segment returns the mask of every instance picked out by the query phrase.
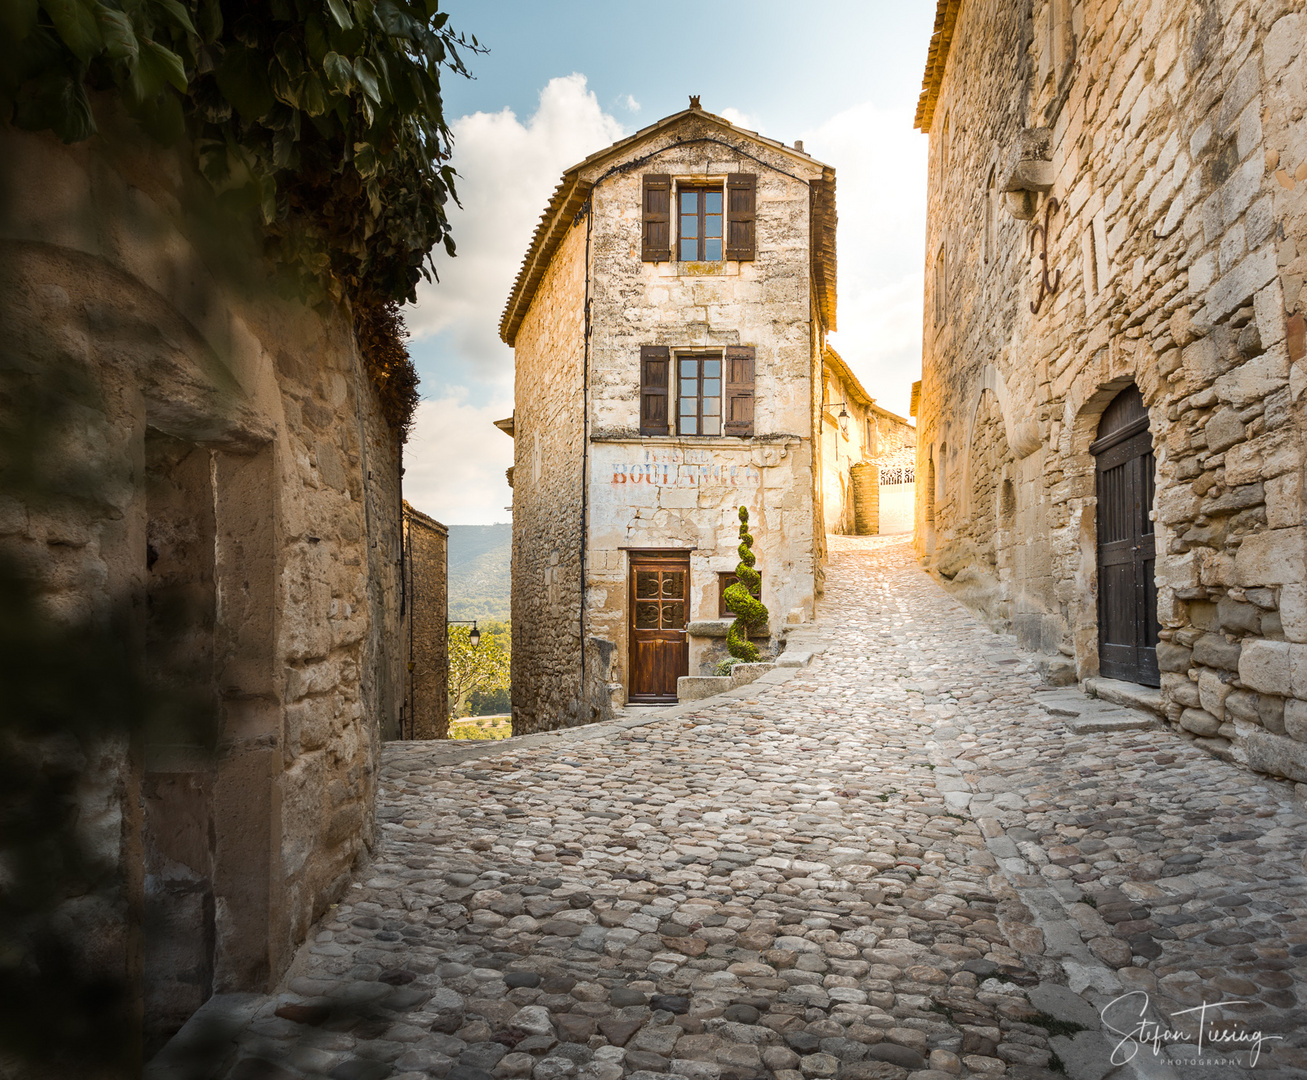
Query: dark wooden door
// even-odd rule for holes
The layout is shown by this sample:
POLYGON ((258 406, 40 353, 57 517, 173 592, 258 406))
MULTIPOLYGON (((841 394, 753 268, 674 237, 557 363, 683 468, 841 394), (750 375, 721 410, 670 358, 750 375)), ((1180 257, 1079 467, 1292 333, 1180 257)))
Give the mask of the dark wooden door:
POLYGON ((672 554, 645 555, 630 552, 630 677, 628 697, 631 702, 665 703, 677 701, 677 678, 688 674, 688 642, 686 633, 689 585, 689 557, 672 554))
POLYGON ((1147 414, 1137 387, 1129 387, 1110 403, 1100 422, 1098 438, 1091 446, 1097 465, 1098 604, 1100 672, 1104 676, 1156 687, 1160 685, 1156 654, 1158 636, 1154 525, 1151 518, 1154 500, 1154 456, 1147 414))

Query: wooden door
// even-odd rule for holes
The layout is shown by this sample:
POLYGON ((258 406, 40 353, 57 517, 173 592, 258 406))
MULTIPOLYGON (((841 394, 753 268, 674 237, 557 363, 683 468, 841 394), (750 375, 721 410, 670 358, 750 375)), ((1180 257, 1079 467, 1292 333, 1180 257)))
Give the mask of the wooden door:
POLYGON ((1137 387, 1130 386, 1110 403, 1100 422, 1099 436, 1090 449, 1096 455, 1097 475, 1098 602, 1100 673, 1104 676, 1155 687, 1161 685, 1156 656, 1158 636, 1153 510, 1155 462, 1147 414, 1137 387))
POLYGON ((688 640, 686 635, 689 586, 689 557, 672 554, 643 555, 631 551, 629 593, 630 631, 630 673, 628 697, 631 702, 674 703, 677 699, 677 678, 688 673, 688 640))

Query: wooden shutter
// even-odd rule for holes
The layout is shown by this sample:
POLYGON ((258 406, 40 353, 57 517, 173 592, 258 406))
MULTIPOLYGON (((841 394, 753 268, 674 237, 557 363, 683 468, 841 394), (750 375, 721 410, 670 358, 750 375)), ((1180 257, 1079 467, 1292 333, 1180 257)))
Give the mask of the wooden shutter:
POLYGON ((725 365, 724 434, 729 436, 750 437, 754 435, 754 408, 755 348, 747 346, 732 346, 725 349, 725 365))
POLYGON ((669 394, 670 352, 667 346, 641 346, 640 431, 640 435, 669 435, 669 394))
POLYGON ((754 260, 756 256, 756 178, 754 174, 736 173, 728 176, 726 183, 726 242, 725 257, 729 260, 754 260))
POLYGON ((658 262, 671 260, 671 177, 666 174, 644 174, 642 178, 642 198, 643 214, 642 237, 642 261, 658 262))

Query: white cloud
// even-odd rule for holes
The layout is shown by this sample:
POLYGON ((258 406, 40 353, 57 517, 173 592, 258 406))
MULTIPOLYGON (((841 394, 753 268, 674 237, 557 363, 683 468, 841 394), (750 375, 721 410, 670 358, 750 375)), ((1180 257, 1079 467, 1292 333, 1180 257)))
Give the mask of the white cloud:
POLYGON ((623 104, 626 109, 631 112, 639 112, 641 109, 641 103, 628 93, 623 104))
POLYGON ((717 114, 727 120, 732 124, 750 131, 759 131, 758 121, 747 114, 733 107, 727 107, 720 110, 717 114))
POLYGON ((927 139, 908 125, 902 113, 886 111, 867 103, 845 110, 804 135, 805 148, 818 159, 834 167, 837 175, 838 322, 841 329, 830 340, 879 404, 906 415, 912 382, 920 377, 925 217, 927 139))
POLYGON ((500 314, 538 220, 564 169, 623 136, 623 125, 603 111, 582 74, 552 79, 541 92, 537 112, 524 124, 509 108, 495 114, 479 112, 458 119, 451 125, 454 137, 453 165, 459 174, 458 189, 463 208, 451 207, 451 222, 459 253, 455 259, 437 256, 441 282, 419 286, 417 305, 406 310, 407 323, 416 341, 441 332, 449 332, 460 367, 475 369, 478 380, 511 383, 513 354, 497 338, 500 314))
POLYGON ((541 92, 538 111, 524 124, 508 109, 492 114, 478 112, 453 121, 455 167, 458 171, 462 209, 450 208, 459 255, 453 260, 437 255, 441 282, 419 286, 417 303, 404 313, 413 338, 410 348, 424 376, 423 392, 434 396, 419 406, 413 435, 406 449, 405 496, 423 511, 449 524, 484 524, 506 520, 511 493, 502 474, 512 462, 512 441, 491 426, 492 421, 512 414, 513 353, 497 337, 500 314, 538 220, 564 169, 623 136, 622 124, 602 110, 582 74, 552 79, 541 92))
POLYGON ((419 403, 414 432, 404 450, 404 496, 415 507, 447 524, 488 524, 510 520, 511 491, 504 473, 513 463, 513 441, 491 425, 494 421, 510 414, 501 404, 469 404, 466 390, 451 395, 419 403))

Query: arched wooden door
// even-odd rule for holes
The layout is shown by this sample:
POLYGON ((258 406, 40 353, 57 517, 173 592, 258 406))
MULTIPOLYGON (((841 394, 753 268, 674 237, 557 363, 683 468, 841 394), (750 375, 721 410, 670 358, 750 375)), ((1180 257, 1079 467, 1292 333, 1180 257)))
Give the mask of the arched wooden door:
POLYGON ((1099 646, 1100 673, 1104 676, 1155 687, 1161 685, 1156 654, 1158 636, 1154 525, 1151 517, 1154 501, 1154 458, 1148 415, 1138 388, 1132 385, 1120 393, 1103 412, 1096 441, 1089 447, 1097 462, 1097 538, 1099 646))

